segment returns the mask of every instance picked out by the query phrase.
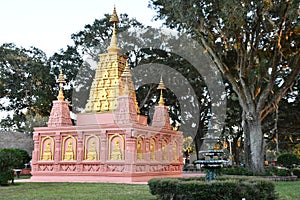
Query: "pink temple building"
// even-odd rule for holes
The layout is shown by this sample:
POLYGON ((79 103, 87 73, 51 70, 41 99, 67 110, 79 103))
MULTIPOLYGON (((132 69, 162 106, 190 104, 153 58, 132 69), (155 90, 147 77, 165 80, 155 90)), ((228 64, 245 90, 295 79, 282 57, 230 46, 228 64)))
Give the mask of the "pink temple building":
POLYGON ((169 119, 168 108, 164 103, 162 92, 165 88, 162 79, 158 87, 161 91, 159 105, 156 106, 151 126, 147 124, 147 117, 140 114, 130 70, 127 63, 127 58, 120 54, 116 34, 116 25, 119 21, 115 8, 110 20, 114 25, 113 35, 106 54, 99 54, 98 67, 95 74, 84 113, 77 114, 77 125, 72 125, 68 103, 64 98, 62 86, 65 82, 64 77, 61 71, 58 81, 60 88, 58 96, 58 100, 54 101, 47 127, 38 127, 33 130, 34 150, 32 154, 32 181, 52 181, 79 182, 84 181, 89 182, 143 182, 155 177, 182 177, 182 141, 183 137, 182 133, 171 128, 169 119))

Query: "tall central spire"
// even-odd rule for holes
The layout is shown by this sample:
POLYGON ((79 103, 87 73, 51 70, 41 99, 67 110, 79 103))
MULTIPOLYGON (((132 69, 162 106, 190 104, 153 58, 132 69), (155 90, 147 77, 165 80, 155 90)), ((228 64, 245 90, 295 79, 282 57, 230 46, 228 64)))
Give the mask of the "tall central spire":
POLYGON ((116 11, 116 7, 114 7, 113 13, 110 18, 110 23, 113 23, 113 32, 110 45, 107 49, 108 53, 119 53, 120 49, 118 46, 116 31, 116 27, 118 22, 119 24, 119 19, 116 11))
POLYGON ((116 110, 118 104, 118 100, 119 96, 124 95, 125 90, 125 94, 133 98, 136 105, 136 112, 139 113, 139 110, 136 98, 135 88, 133 83, 131 74, 129 66, 128 67, 127 57, 119 54, 120 50, 118 46, 116 31, 116 27, 119 20, 117 14, 115 6, 113 12, 110 18, 110 22, 113 23, 113 32, 110 45, 107 49, 108 53, 99 54, 99 59, 98 66, 96 70, 94 79, 91 86, 89 98, 86 105, 85 112, 88 113, 96 113, 111 112, 116 110))

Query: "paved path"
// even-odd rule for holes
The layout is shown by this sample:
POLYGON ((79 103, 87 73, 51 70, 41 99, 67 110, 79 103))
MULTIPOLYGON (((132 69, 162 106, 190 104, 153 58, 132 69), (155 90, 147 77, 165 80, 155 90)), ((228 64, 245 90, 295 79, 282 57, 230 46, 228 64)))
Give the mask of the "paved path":
MULTIPOLYGON (((99 182, 116 183, 120 183, 137 184, 147 184, 147 182, 133 182, 123 181, 121 177, 120 178, 117 182, 115 181, 110 181, 109 179, 105 179, 105 177, 103 177, 103 179, 99 181, 91 180, 86 179, 81 181, 75 181, 78 182, 99 182)), ((29 178, 27 179, 15 179, 14 182, 70 182, 66 180, 65 180, 63 176, 62 177, 54 178, 50 181, 38 181, 34 180, 34 181, 29 178)), ((206 175, 202 172, 184 172, 182 175, 183 178, 192 177, 203 177, 206 175)))

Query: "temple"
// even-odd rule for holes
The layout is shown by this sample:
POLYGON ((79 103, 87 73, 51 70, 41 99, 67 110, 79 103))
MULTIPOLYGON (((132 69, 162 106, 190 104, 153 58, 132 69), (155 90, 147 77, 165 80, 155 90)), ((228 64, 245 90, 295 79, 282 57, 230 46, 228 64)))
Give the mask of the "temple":
POLYGON ((61 69, 57 82, 59 86, 59 92, 57 100, 53 104, 47 127, 35 127, 33 136, 34 144, 34 150, 32 154, 32 173, 31 181, 80 182, 143 182, 155 177, 182 177, 182 132, 176 131, 171 128, 168 111, 168 107, 164 105, 163 90, 166 89, 162 79, 159 84, 160 96, 159 104, 155 108, 152 125, 147 125, 147 117, 140 114, 131 73, 127 61, 127 57, 121 54, 118 46, 116 29, 119 21, 115 7, 110 21, 114 26, 110 45, 105 54, 99 54, 99 60, 84 113, 77 114, 77 125, 72 125, 68 103, 64 98, 63 92, 64 76, 61 69))

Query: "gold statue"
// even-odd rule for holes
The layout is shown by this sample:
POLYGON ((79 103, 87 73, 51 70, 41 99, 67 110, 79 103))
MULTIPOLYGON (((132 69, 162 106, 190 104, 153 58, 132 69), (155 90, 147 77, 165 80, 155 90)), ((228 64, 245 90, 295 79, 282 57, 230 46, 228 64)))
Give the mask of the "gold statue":
POLYGON ((118 140, 116 141, 111 154, 111 159, 114 160, 122 160, 122 152, 120 147, 120 143, 118 140))
POLYGON ((151 142, 150 145, 150 160, 155 160, 156 159, 155 156, 155 151, 153 142, 151 142))
POLYGON ((95 145, 95 143, 96 142, 92 141, 87 154, 87 160, 97 160, 97 153, 95 145))
POLYGON ((162 159, 163 161, 167 161, 167 154, 166 150, 166 146, 165 142, 162 146, 162 159))
POLYGON ((138 140, 137 147, 137 158, 138 160, 142 160, 143 159, 142 152, 142 141, 140 140, 138 140))
POLYGON ((52 158, 52 154, 50 142, 48 141, 46 144, 45 148, 43 152, 42 160, 54 160, 52 158))
POLYGON ((64 160, 74 160, 74 155, 73 146, 72 142, 68 142, 68 146, 66 151, 65 152, 64 160))
POLYGON ((172 150, 174 161, 178 161, 177 148, 177 146, 175 142, 174 143, 172 149, 172 150))

